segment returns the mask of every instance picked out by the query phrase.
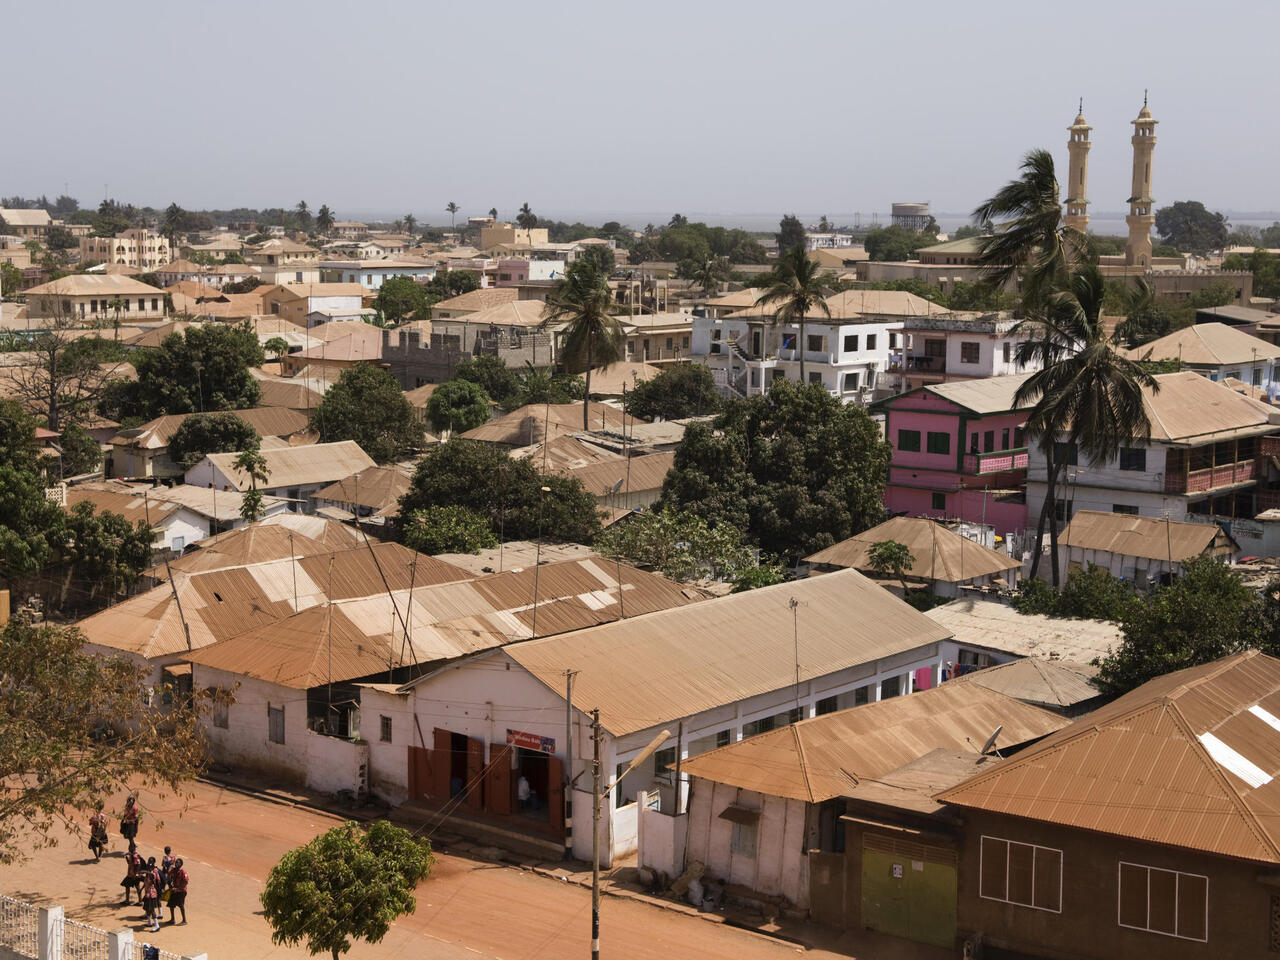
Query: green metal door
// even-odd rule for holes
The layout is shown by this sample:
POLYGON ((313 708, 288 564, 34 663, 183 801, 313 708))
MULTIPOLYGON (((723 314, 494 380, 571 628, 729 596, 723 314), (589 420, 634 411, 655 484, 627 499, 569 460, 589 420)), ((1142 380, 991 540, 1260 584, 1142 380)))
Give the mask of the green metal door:
POLYGON ((868 833, 863 836, 861 878, 861 912, 863 927, 913 940, 950 948, 955 944, 957 907, 956 853, 953 848, 868 833))

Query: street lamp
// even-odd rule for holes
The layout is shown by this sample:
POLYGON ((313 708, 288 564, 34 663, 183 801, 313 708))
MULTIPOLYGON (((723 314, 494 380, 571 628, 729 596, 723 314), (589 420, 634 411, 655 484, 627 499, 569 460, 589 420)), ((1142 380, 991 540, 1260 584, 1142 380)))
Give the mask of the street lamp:
POLYGON ((202 381, 201 372, 203 365, 201 361, 195 360, 192 365, 197 374, 198 387, 199 409, 202 414, 203 412, 202 381))
MULTIPOLYGON (((599 837, 602 801, 617 784, 653 755, 656 750, 671 737, 670 731, 663 730, 634 758, 622 772, 602 790, 601 785, 600 746, 601 733, 598 708, 592 710, 593 744, 593 796, 592 873, 592 960, 599 960, 600 952, 599 919, 600 893, 600 860, 599 837)), ((677 783, 677 797, 679 788, 677 783)))

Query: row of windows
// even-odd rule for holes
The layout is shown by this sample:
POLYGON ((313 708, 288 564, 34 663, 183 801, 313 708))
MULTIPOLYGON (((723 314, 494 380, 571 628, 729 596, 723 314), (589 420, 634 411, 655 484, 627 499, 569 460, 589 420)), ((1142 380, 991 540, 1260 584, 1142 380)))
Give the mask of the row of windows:
MULTIPOLYGON (((1121 471, 1146 472, 1146 448, 1121 447, 1117 464, 1121 471)), ((1079 452, 1076 443, 1060 442, 1055 442, 1055 460, 1060 464, 1070 466, 1078 466, 1079 452)))
POLYGON ((1021 427, 1015 427, 1011 432, 1008 427, 1001 430, 1001 445, 997 448, 995 444, 996 434, 994 430, 985 431, 981 435, 976 431, 970 434, 970 454, 976 454, 980 452, 988 453, 1000 450, 1020 449, 1024 444, 1024 435, 1021 427), (1013 443, 1012 448, 1010 444, 1011 435, 1013 443), (981 436, 981 451, 979 448, 981 436))
MULTIPOLYGON (((933 454, 950 454, 951 433, 930 431, 926 435, 926 452, 933 454)), ((919 452, 921 448, 921 431, 915 430, 899 429, 898 434, 898 449, 904 451, 919 452)))
MULTIPOLYGON (((1123 927, 1201 942, 1207 942, 1207 877, 1122 861, 1118 865, 1117 924, 1123 927)), ((1063 851, 1056 849, 983 835, 980 854, 980 894, 982 898, 1058 913, 1062 911, 1063 851)))

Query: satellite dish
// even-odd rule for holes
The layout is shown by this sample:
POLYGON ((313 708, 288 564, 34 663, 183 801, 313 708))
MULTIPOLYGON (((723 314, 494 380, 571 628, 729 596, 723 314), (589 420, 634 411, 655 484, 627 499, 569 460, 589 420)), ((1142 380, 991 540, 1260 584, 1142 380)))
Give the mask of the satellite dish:
POLYGON ((999 725, 987 740, 979 752, 984 756, 993 749, 998 738, 1003 729, 1003 725, 999 725))
POLYGON ((615 494, 619 491, 623 484, 625 478, 620 477, 612 486, 610 490, 610 494, 615 494))

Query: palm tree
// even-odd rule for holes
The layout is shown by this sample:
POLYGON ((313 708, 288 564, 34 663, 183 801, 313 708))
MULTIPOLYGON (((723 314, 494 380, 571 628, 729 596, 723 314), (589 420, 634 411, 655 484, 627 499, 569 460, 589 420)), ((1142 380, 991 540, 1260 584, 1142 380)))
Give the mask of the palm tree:
POLYGON ((127 305, 125 299, 118 297, 114 297, 108 303, 108 307, 114 311, 113 323, 114 331, 114 338, 117 342, 119 338, 120 315, 127 305))
POLYGON ((321 206, 316 216, 316 225, 320 232, 327 234, 333 227, 335 220, 331 211, 327 204, 321 206))
POLYGON ((250 481, 250 489, 243 494, 240 515, 247 522, 251 523, 260 518, 263 512, 263 495, 258 489, 258 482, 267 482, 270 472, 265 458, 256 447, 240 452, 233 462, 233 466, 236 470, 246 472, 250 481))
POLYGON ((979 240, 979 263, 984 281, 997 289, 1021 277, 1024 307, 1033 309, 1043 304, 1055 289, 1067 289, 1069 271, 1076 262, 1093 259, 1086 236, 1064 224, 1053 158, 1047 150, 1033 150, 1026 155, 1021 165, 1022 173, 974 211, 973 218, 989 234, 979 240))
POLYGON ((776 305, 773 315, 774 327, 792 323, 798 324, 799 332, 798 352, 800 357, 799 380, 805 383, 805 323, 807 315, 816 311, 830 319, 831 315, 826 298, 834 292, 827 274, 819 272, 819 266, 807 256, 803 246, 797 245, 784 253, 776 265, 768 286, 756 301, 757 306, 776 305))
POLYGON ((1047 461, 1047 489, 1037 526, 1036 550, 1030 574, 1037 575, 1047 521, 1054 546, 1051 558, 1054 586, 1060 582, 1057 548, 1057 486, 1065 465, 1057 454, 1060 438, 1097 464, 1116 458, 1123 447, 1150 436, 1150 424, 1143 400, 1143 390, 1158 391, 1158 382, 1137 362, 1119 354, 1100 320, 1106 284, 1097 266, 1090 264, 1069 276, 1067 288, 1048 294, 1045 307, 1013 329, 1029 336, 1018 345, 1017 358, 1019 365, 1041 364, 1014 394, 1014 409, 1031 406, 1024 430, 1029 439, 1038 439, 1047 461))
POLYGON ((311 215, 309 211, 307 203, 303 200, 298 202, 296 209, 297 219, 304 230, 311 222, 311 215))
POLYGON ((161 232, 169 241, 171 252, 174 248, 176 236, 186 212, 174 201, 166 210, 162 223, 161 232))
POLYGON ((498 212, 496 207, 491 207, 489 211, 488 216, 492 219, 496 221, 498 216, 498 212))
POLYGON ((409 213, 404 216, 403 221, 407 232, 411 238, 413 237, 418 219, 411 213, 409 213))
POLYGON ((402 219, 397 219, 393 221, 393 232, 398 233, 403 229, 404 223, 402 219))
POLYGON ((454 219, 456 214, 460 209, 457 203, 450 201, 446 206, 446 212, 450 213, 451 219, 451 229, 455 228, 455 221, 454 219))
POLYGON ((609 313, 613 300, 612 292, 594 260, 586 258, 574 261, 548 296, 542 313, 544 330, 560 324, 564 324, 561 356, 569 372, 584 372, 586 388, 583 400, 583 430, 589 430, 590 372, 595 364, 606 365, 620 360, 624 352, 625 336, 617 318, 609 313))
POLYGON ((717 258, 713 257, 700 264, 691 278, 702 290, 705 296, 710 296, 716 289, 721 280, 726 279, 728 272, 728 263, 727 258, 717 258))
POLYGON ((538 219, 533 213, 527 201, 521 207, 516 218, 517 223, 522 229, 529 230, 537 225, 538 219))

